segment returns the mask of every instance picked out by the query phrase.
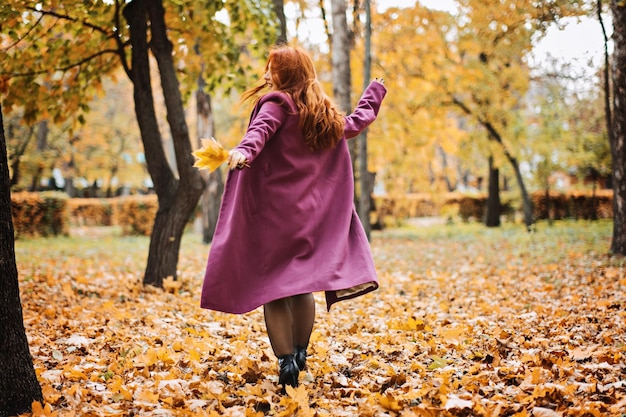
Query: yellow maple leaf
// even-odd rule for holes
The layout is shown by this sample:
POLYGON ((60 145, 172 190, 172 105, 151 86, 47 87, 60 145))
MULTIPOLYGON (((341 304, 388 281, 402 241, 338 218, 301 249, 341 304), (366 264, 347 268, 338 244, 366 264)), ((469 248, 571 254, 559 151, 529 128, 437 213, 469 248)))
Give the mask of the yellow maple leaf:
MULTIPOLYGON (((45 384, 47 385, 42 385, 42 392, 45 399, 47 403, 56 404, 59 400, 63 396, 61 392, 52 386, 45 384)), ((37 406, 41 407, 41 403, 38 402, 38 401, 34 401, 39 405, 37 406)))
POLYGON ((398 402, 392 395, 388 394, 384 395, 379 395, 379 402, 382 407, 388 410, 396 412, 401 411, 402 407, 398 402))
POLYGON ((214 138, 209 139, 201 139, 202 147, 191 154, 197 158, 193 166, 202 169, 206 169, 211 172, 216 170, 221 164, 227 160, 228 156, 228 151, 223 148, 221 144, 217 142, 214 138))
POLYGON ((285 387, 287 393, 299 406, 303 410, 309 410, 309 396, 305 386, 300 384, 296 389, 290 386, 285 387))
POLYGON ((70 283, 65 283, 64 285, 63 283, 62 290, 64 295, 69 298, 72 299, 75 297, 75 293, 70 283))
POLYGON ((124 382, 122 378, 118 376, 113 378, 109 388, 110 388, 111 392, 115 393, 112 400, 117 401, 126 400, 128 401, 132 400, 133 396, 131 392, 125 387, 124 382))
POLYGON ((569 352, 573 360, 582 362, 583 361, 589 360, 597 350, 597 346, 588 346, 590 347, 582 348, 583 347, 576 348, 569 352))
POLYGON ((275 415, 278 417, 289 417, 293 416, 304 417, 313 417, 316 413, 309 407, 309 395, 305 385, 300 385, 295 388, 288 385, 284 387, 287 396, 283 396, 278 404, 284 407, 283 411, 275 415))
POLYGON ((52 410, 50 404, 45 404, 45 406, 42 406, 41 402, 35 401, 32 404, 32 416, 35 417, 56 417, 58 416, 58 412, 52 410))
POLYGON ((79 369, 69 368, 71 369, 68 369, 64 370, 64 375, 67 379, 75 381, 85 380, 87 379, 87 375, 79 369))
POLYGON ((140 389, 135 392, 135 399, 138 401, 150 404, 158 404, 159 400, 159 393, 155 392, 148 391, 147 389, 140 389))

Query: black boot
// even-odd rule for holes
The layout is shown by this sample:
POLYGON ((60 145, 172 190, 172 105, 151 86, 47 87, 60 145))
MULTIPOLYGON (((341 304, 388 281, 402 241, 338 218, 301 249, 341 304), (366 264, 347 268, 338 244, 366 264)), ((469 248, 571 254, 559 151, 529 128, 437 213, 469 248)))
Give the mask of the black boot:
POLYGON ((298 346, 296 346, 295 353, 295 355, 294 353, 296 363, 300 371, 302 371, 306 368, 306 364, 307 352, 306 347, 298 346))
POLYGON ((294 354, 288 354, 278 358, 279 366, 279 384, 284 386, 289 385, 293 387, 298 387, 298 378, 299 370, 298 365, 295 360, 294 354))

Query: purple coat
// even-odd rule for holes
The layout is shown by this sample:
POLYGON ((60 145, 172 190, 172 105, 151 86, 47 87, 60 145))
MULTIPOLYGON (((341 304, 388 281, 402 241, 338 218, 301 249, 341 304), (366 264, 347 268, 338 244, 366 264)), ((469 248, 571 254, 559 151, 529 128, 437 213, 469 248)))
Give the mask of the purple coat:
POLYGON ((229 313, 245 313, 273 300, 299 294, 325 291, 327 308, 338 301, 359 296, 378 288, 377 277, 367 238, 354 208, 354 184, 351 161, 346 139, 355 137, 375 120, 386 91, 382 84, 373 81, 365 91, 353 113, 345 117, 344 138, 331 150, 313 151, 306 145, 298 123, 299 119, 295 105, 287 93, 271 92, 263 96, 254 107, 246 134, 236 149, 247 157, 249 168, 230 171, 227 178, 214 238, 210 248, 201 297, 201 307, 229 313))

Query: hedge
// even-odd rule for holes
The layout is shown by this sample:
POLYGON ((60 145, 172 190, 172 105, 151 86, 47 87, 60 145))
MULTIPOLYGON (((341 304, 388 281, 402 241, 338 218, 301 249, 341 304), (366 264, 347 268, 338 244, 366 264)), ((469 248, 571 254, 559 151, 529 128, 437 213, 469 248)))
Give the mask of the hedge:
POLYGON ((103 199, 81 198, 73 198, 68 200, 68 210, 71 226, 112 226, 115 222, 114 216, 116 207, 115 205, 116 199, 103 199))
POLYGON ((64 235, 68 233, 68 227, 67 202, 69 199, 66 194, 59 192, 48 192, 36 193, 20 192, 18 193, 12 193, 11 198, 12 202, 11 207, 15 238, 27 236, 30 237, 64 235))
POLYGON ((91 226, 121 226, 123 235, 147 235, 151 233, 155 216, 158 209, 158 203, 156 195, 142 195, 119 197, 107 199, 68 198, 66 194, 58 192, 49 192, 35 193, 21 192, 12 194, 12 215, 16 238, 24 236, 41 236, 68 235, 70 227, 91 226))
MULTIPOLYGON (((372 224, 377 228, 400 225, 410 218, 417 217, 440 216, 451 218, 457 217, 463 221, 483 221, 485 214, 487 196, 483 194, 475 195, 466 195, 459 193, 447 193, 433 198, 427 194, 415 194, 374 196, 374 209, 371 215, 372 224)), ((594 193, 582 191, 575 191, 563 193, 551 192, 548 199, 544 192, 535 192, 530 196, 533 206, 533 219, 538 220, 550 219, 555 220, 568 219, 609 219, 613 217, 612 196, 612 190, 598 190, 594 193)), ((517 213, 521 212, 521 201, 519 197, 503 193, 501 203, 502 208, 501 215, 513 219, 517 213)))
POLYGON ((540 219, 562 220, 567 218, 576 219, 609 219, 613 217, 613 194, 612 190, 596 190, 595 193, 575 191, 567 193, 562 193, 552 192, 548 193, 542 192, 535 192, 532 197, 535 218, 540 219))
POLYGON ((145 196, 133 196, 117 198, 117 202, 116 206, 118 211, 117 222, 122 228, 123 235, 143 235, 147 236, 151 234, 158 207, 157 195, 147 195, 145 196))
MULTIPOLYGON (((28 192, 12 193, 12 213, 16 238, 24 236, 47 236, 68 234, 70 226, 76 227, 87 226, 120 226, 124 235, 147 235, 151 233, 158 206, 157 195, 139 195, 102 199, 68 198, 66 194, 58 192, 29 193, 28 192)), ((483 221, 486 204, 486 195, 466 195, 459 193, 448 193, 435 196, 425 194, 387 195, 374 197, 374 207, 370 219, 374 228, 381 228, 400 225, 410 218, 442 216, 451 219, 458 218, 463 221, 483 221)), ((548 219, 557 220, 569 218, 578 219, 590 219, 613 218, 612 190, 601 190, 594 193, 577 191, 565 193, 552 192, 547 195, 543 192, 536 192, 531 195, 534 210, 533 215, 535 220, 548 219)), ((521 210, 521 203, 518 198, 503 193, 502 198, 502 216, 512 217, 521 210)))

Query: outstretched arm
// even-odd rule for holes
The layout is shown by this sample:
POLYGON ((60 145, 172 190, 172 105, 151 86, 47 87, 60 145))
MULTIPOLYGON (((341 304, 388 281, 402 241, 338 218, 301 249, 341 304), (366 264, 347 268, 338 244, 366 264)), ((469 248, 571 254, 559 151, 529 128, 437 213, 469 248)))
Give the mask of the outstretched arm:
POLYGON ((267 142, 281 126, 287 116, 287 111, 276 98, 268 96, 263 103, 259 103, 259 108, 255 110, 243 139, 236 147, 229 152, 229 156, 227 161, 230 169, 241 168, 251 163, 261 151, 267 142))
POLYGON ((365 90, 356 107, 353 113, 345 117, 344 135, 349 139, 357 136, 371 124, 376 118, 380 108, 382 101, 386 94, 386 90, 382 79, 374 79, 365 90))

